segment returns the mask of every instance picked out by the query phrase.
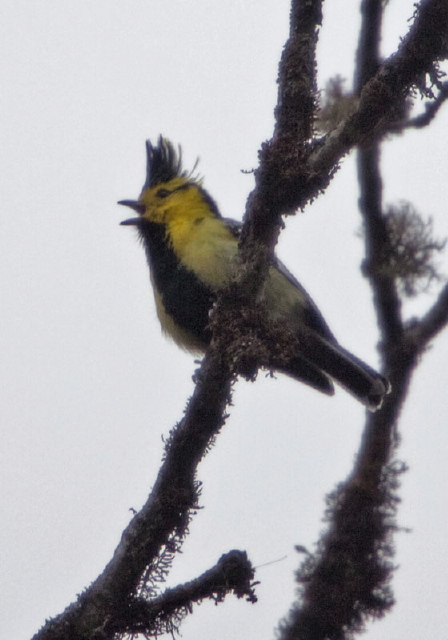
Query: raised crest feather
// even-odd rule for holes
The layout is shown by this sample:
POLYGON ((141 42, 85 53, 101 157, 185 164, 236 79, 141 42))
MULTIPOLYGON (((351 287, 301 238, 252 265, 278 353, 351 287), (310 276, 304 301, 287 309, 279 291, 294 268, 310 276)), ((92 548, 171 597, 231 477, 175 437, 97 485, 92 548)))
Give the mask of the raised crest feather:
POLYGON ((168 182, 174 178, 179 177, 188 177, 189 173, 183 170, 182 163, 182 151, 180 145, 177 151, 169 140, 160 135, 158 139, 158 143, 154 146, 149 139, 146 142, 147 164, 146 175, 146 180, 142 191, 156 186, 156 185, 168 182))

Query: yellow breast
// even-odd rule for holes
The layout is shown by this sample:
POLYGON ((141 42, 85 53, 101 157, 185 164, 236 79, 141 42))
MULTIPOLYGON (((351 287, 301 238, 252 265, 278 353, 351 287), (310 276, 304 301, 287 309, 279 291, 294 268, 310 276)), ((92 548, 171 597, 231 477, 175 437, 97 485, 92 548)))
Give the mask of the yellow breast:
POLYGON ((171 239, 173 248, 182 265, 194 272, 201 281, 214 289, 222 288, 228 280, 232 272, 233 261, 237 253, 238 247, 237 241, 221 219, 200 216, 193 220, 182 218, 176 218, 169 223, 169 235, 171 239))

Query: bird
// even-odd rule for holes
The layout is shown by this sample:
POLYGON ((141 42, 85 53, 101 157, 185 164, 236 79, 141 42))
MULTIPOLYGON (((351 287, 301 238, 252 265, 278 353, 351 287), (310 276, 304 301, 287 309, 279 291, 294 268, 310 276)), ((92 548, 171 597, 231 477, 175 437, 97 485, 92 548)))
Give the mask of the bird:
MULTIPOLYGON (((237 252, 242 223, 222 216, 215 201, 203 186, 203 180, 195 174, 197 162, 191 171, 184 170, 181 146, 175 148, 170 140, 160 135, 156 143, 146 140, 146 178, 138 200, 127 199, 117 202, 133 210, 139 215, 122 221, 122 225, 135 226, 146 253, 157 313, 163 332, 173 339, 180 347, 195 354, 204 353, 211 342, 210 315, 219 293, 228 283, 233 272, 233 265, 237 252)), ((286 363, 282 361, 275 369, 327 395, 334 395, 334 383, 342 387, 371 411, 378 410, 391 388, 387 379, 339 344, 316 305, 304 288, 275 255, 259 296, 269 321, 275 322, 279 320, 298 338, 286 363)))

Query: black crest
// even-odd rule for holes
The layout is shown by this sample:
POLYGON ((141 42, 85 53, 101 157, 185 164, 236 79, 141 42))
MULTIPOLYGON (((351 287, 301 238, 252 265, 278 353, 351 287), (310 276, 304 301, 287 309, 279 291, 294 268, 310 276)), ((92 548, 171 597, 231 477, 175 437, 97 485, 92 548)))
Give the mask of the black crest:
POLYGON ((160 135, 156 146, 153 145, 150 140, 146 140, 147 162, 147 168, 146 179, 143 190, 153 187, 161 183, 167 182, 176 177, 187 177, 188 173, 182 170, 182 156, 180 147, 176 150, 170 141, 164 138, 160 135))

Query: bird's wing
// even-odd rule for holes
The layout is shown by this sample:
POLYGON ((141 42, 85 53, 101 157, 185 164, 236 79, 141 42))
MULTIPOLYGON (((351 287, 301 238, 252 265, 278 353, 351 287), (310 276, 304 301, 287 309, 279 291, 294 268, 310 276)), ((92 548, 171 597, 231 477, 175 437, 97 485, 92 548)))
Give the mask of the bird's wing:
MULTIPOLYGON (((305 289, 281 261, 275 255, 273 258, 273 267, 277 269, 286 279, 292 286, 300 292, 300 298, 306 301, 306 305, 302 310, 304 323, 310 328, 330 342, 336 342, 335 338, 315 303, 305 289)), ((241 238, 242 223, 236 220, 228 218, 224 218, 223 220, 228 228, 237 240, 241 238)))

